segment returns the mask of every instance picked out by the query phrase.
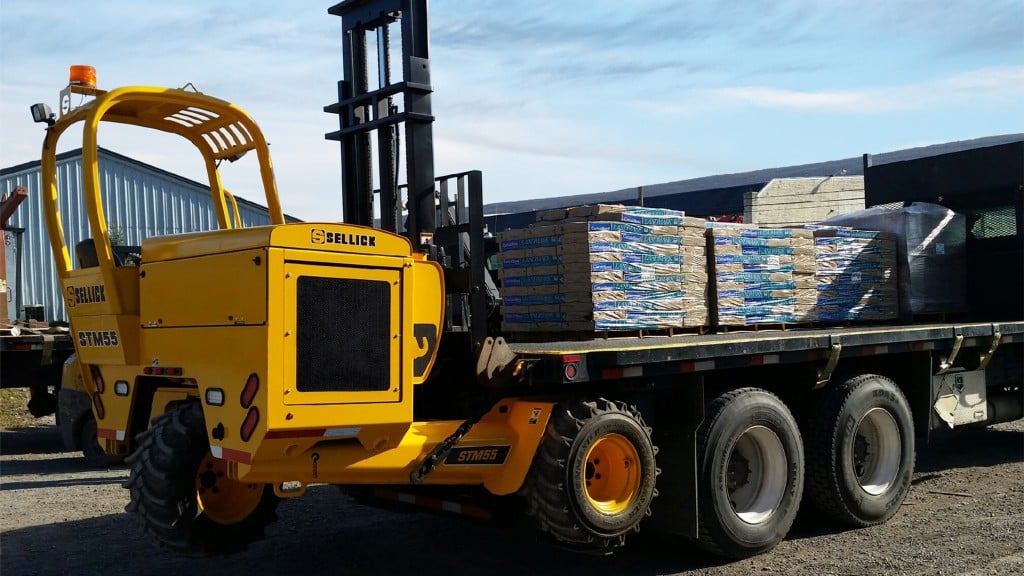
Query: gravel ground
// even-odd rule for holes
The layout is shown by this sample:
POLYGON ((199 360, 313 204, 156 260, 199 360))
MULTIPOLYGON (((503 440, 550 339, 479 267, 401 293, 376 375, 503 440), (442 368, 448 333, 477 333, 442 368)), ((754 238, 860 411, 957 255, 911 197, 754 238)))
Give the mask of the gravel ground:
POLYGON ((57 428, 43 425, 0 431, 0 572, 5 576, 36 574, 216 574, 220 575, 289 574, 444 574, 632 575, 693 574, 733 576, 757 573, 818 576, 838 574, 1024 574, 1024 420, 983 430, 943 431, 938 441, 919 449, 914 485, 901 511, 886 525, 857 530, 836 529, 804 513, 786 540, 770 553, 730 564, 702 554, 682 542, 635 538, 627 549, 607 558, 581 556, 500 531, 486 524, 472 524, 458 518, 384 511, 355 504, 330 486, 312 487, 305 497, 281 503, 280 518, 268 531, 268 538, 251 546, 248 552, 227 558, 191 559, 178 557, 153 546, 123 511, 129 493, 119 487, 128 472, 123 468, 96 470, 86 467, 79 454, 62 452, 57 428))

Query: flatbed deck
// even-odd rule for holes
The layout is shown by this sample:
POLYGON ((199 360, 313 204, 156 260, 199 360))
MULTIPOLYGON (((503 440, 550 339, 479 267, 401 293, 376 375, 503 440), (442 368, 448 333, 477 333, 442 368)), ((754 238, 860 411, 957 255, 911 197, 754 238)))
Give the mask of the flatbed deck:
POLYGON ((1 329, 0 334, 0 388, 10 388, 40 386, 57 386, 60 381, 60 375, 64 362, 74 351, 74 346, 69 333, 65 331, 22 330, 17 336, 11 329, 1 329))
POLYGON ((780 364, 828 359, 833 353, 842 358, 930 350, 952 350, 960 335, 962 348, 980 347, 988 349, 998 333, 1000 344, 1024 342, 1024 322, 1004 323, 934 323, 917 325, 855 326, 719 333, 619 338, 535 343, 509 342, 511 350, 534 364, 534 379, 550 382, 577 382, 630 377, 664 375, 767 364, 780 364))

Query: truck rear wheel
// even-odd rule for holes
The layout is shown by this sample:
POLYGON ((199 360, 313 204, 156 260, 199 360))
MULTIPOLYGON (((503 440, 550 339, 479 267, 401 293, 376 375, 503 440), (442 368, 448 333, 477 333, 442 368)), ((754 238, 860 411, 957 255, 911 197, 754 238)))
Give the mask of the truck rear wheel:
POLYGON ((97 425, 95 419, 90 416, 86 420, 81 426, 79 434, 79 440, 84 459, 89 466, 97 468, 107 467, 120 465, 124 460, 123 456, 107 454, 99 444, 97 432, 97 425))
POLYGON ((724 393, 709 404, 707 417, 698 431, 699 513, 697 545, 712 553, 733 558, 742 558, 769 550, 785 537, 797 514, 802 493, 804 460, 798 427, 789 410, 781 400, 767 391, 755 388, 740 388, 724 393))
POLYGON ((860 527, 883 523, 896 513, 910 488, 914 462, 914 436, 912 416, 905 397, 895 383, 882 376, 866 374, 851 379, 822 391, 817 405, 811 410, 808 426, 807 450, 808 454, 807 488, 810 499, 817 509, 843 524, 860 527))
POLYGON ((655 460, 656 449, 651 442, 650 429, 646 427, 639 412, 623 404, 600 399, 592 402, 578 402, 556 407, 521 492, 526 501, 527 513, 535 518, 539 528, 564 544, 589 550, 604 551, 623 544, 627 533, 639 530, 639 522, 650 513, 650 505, 656 494, 655 485, 657 470, 655 460))
POLYGON ((151 428, 138 436, 139 447, 127 460, 130 466, 130 476, 125 485, 131 492, 131 501, 125 510, 137 516, 143 528, 163 546, 191 555, 220 555, 243 551, 250 542, 263 538, 264 527, 276 518, 275 510, 278 502, 271 485, 240 482, 227 477, 226 463, 210 454, 201 406, 194 402, 173 408, 155 419, 151 428))

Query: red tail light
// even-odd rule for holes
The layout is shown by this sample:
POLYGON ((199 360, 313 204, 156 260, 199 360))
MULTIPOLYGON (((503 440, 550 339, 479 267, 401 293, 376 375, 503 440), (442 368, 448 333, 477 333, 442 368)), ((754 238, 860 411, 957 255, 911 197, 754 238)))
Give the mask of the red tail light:
POLYGON ((98 420, 101 420, 105 418, 105 408, 102 402, 102 400, 98 392, 92 395, 95 415, 98 420))
POLYGON ((91 371, 93 379, 97 392, 101 394, 105 392, 105 383, 102 376, 100 369, 95 365, 91 367, 91 371))
POLYGON ((240 395, 240 400, 242 408, 249 408, 254 400, 259 388, 259 376, 255 373, 251 373, 240 395))
POLYGON ((243 421, 240 432, 241 437, 243 441, 248 441, 254 432, 259 421, 259 412, 257 407, 253 406, 249 410, 244 421, 243 421))

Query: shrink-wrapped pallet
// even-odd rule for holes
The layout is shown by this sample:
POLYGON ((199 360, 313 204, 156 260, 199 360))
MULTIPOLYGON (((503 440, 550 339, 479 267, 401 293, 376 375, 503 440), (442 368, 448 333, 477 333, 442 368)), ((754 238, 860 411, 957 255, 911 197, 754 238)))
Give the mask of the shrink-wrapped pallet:
POLYGON ((927 203, 915 203, 909 206, 895 209, 878 207, 841 215, 827 220, 824 224, 888 232, 894 234, 896 238, 900 316, 907 321, 915 314, 955 313, 964 311, 966 306, 966 258, 965 253, 966 231, 965 217, 943 206, 927 203))
POLYGON ((702 220, 687 218, 679 211, 602 205, 541 212, 538 216, 539 224, 527 229, 499 233, 503 328, 508 331, 581 332, 680 328, 706 325, 706 261, 702 220))

